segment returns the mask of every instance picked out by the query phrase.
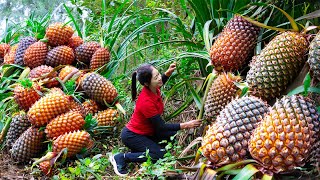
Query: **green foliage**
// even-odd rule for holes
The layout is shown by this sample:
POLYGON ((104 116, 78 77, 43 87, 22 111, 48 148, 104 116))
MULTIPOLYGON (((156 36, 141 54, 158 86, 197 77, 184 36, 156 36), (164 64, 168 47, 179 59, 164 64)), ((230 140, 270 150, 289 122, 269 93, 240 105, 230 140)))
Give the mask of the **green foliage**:
POLYGON ((175 165, 178 159, 174 156, 181 153, 181 146, 179 146, 177 142, 174 138, 174 136, 173 136, 169 138, 172 141, 163 140, 165 141, 160 142, 160 144, 166 144, 165 148, 166 152, 163 158, 160 159, 153 163, 148 151, 147 149, 145 157, 147 158, 147 161, 141 164, 141 167, 137 176, 137 179, 147 179, 156 177, 159 179, 165 179, 165 172, 168 170, 175 170, 175 165))
POLYGON ((97 126, 98 123, 95 117, 94 119, 92 116, 92 114, 88 114, 85 118, 85 123, 83 128, 87 131, 91 133, 92 133, 93 129, 97 126))
POLYGON ((28 31, 27 33, 31 36, 38 38, 36 39, 40 39, 44 38, 45 34, 46 28, 48 25, 49 21, 51 17, 50 16, 50 12, 47 13, 43 16, 36 16, 34 12, 33 12, 26 21, 26 28, 24 28, 28 31))
POLYGON ((60 169, 60 173, 52 178, 55 179, 68 180, 75 179, 91 179, 89 178, 98 179, 102 179, 102 174, 105 174, 105 170, 109 165, 110 167, 110 161, 109 163, 108 158, 100 154, 98 154, 91 158, 87 158, 76 160, 74 165, 70 166, 66 169, 60 169))
POLYGON ((22 86, 26 88, 31 88, 32 86, 32 81, 30 79, 26 78, 24 79, 23 79, 19 81, 22 86))
POLYGON ((64 83, 65 88, 64 90, 66 94, 74 94, 76 90, 76 81, 73 79, 68 80, 65 84, 64 83))
POLYGON ((289 96, 297 94, 302 94, 304 96, 308 96, 309 93, 316 93, 320 94, 320 88, 316 87, 311 87, 311 77, 309 73, 308 73, 305 78, 303 83, 304 84, 294 89, 288 93, 288 97, 289 96))
POLYGON ((6 23, 5 23, 6 25, 4 30, 4 34, 3 32, 1 42, 11 44, 15 44, 18 40, 20 31, 19 26, 18 24, 9 24, 8 19, 7 17, 6 19, 6 23))
POLYGON ((18 111, 17 108, 18 106, 13 99, 13 89, 12 85, 18 81, 23 68, 19 66, 13 65, 4 65, 0 67, 0 110, 1 108, 0 115, 0 120, 1 124, 6 124, 6 122, 10 121, 11 114, 18 111))

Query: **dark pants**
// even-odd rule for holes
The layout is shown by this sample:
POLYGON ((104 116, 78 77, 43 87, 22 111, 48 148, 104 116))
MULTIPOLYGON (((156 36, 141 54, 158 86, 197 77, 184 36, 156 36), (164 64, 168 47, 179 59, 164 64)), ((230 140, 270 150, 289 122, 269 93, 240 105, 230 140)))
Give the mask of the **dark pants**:
POLYGON ((166 133, 161 136, 146 136, 137 134, 131 131, 126 127, 125 126, 122 130, 121 135, 122 142, 129 148, 131 149, 131 153, 125 153, 124 157, 125 157, 126 162, 144 162, 148 159, 145 157, 147 148, 148 150, 149 148, 149 154, 152 159, 154 162, 163 157, 166 152, 164 147, 163 147, 159 144, 157 144, 163 140, 169 140, 169 137, 175 134, 177 132, 170 132, 166 133), (145 156, 144 157, 141 158, 141 156, 145 156))

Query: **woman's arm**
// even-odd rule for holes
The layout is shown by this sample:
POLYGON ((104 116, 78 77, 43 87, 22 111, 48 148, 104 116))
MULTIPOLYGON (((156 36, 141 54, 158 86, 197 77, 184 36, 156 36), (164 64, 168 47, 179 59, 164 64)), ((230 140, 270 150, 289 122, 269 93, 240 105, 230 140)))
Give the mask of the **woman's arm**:
POLYGON ((162 119, 160 115, 157 115, 150 118, 149 119, 154 126, 157 134, 157 132, 168 131, 177 131, 181 129, 188 129, 200 126, 201 124, 201 120, 192 120, 187 122, 181 123, 176 123, 168 124, 162 119))
POLYGON ((170 78, 164 74, 162 74, 162 81, 164 85, 168 80, 170 78))
POLYGON ((161 117, 160 115, 155 115, 157 116, 154 116, 150 118, 149 119, 155 128, 156 132, 167 131, 176 131, 181 129, 179 123, 167 124, 165 122, 161 117))
POLYGON ((173 72, 176 68, 176 63, 175 62, 171 64, 170 65, 167 71, 163 74, 162 75, 162 81, 164 85, 172 74, 173 72))

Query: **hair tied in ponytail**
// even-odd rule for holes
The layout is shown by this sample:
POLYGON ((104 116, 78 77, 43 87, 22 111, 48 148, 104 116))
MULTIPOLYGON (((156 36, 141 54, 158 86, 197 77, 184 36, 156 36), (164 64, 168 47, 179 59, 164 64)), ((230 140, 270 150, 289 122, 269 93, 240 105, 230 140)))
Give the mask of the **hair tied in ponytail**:
POLYGON ((132 83, 131 88, 132 92, 131 93, 132 97, 132 101, 135 101, 137 93, 136 85, 137 75, 137 71, 134 71, 132 75, 132 83))

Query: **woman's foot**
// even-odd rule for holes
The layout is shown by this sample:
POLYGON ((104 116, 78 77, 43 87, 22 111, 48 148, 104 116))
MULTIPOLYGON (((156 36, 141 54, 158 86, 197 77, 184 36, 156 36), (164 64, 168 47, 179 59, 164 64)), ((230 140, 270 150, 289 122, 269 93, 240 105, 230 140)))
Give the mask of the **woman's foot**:
POLYGON ((119 176, 126 176, 127 174, 126 164, 124 156, 124 153, 118 153, 120 154, 112 155, 109 157, 109 160, 113 166, 114 170, 115 173, 119 176))

